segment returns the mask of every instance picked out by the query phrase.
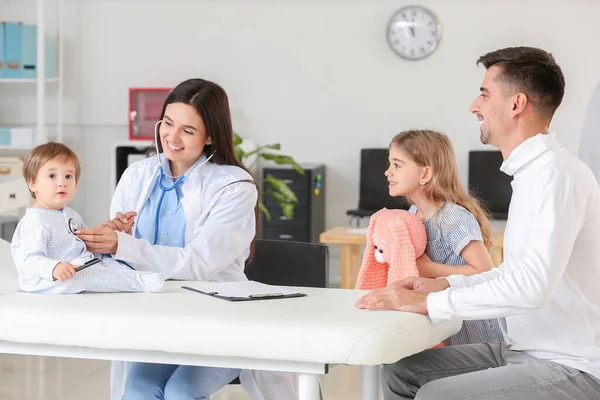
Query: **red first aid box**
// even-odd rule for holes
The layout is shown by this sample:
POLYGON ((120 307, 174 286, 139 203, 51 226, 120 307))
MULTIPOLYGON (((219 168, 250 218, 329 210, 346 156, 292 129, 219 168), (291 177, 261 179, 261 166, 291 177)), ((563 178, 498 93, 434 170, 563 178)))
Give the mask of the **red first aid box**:
POLYGON ((159 121, 164 103, 172 88, 129 88, 129 140, 154 140, 154 131, 156 123, 159 121))

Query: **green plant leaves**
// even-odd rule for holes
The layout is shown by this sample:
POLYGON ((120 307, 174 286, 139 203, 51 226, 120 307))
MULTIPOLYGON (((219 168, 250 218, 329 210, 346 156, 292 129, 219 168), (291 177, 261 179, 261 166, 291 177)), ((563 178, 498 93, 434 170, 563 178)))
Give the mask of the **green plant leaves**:
MULTIPOLYGON (((280 150, 282 146, 278 143, 260 146, 256 149, 246 153, 240 146, 243 140, 237 133, 234 133, 233 143, 236 156, 245 166, 246 164, 244 161, 255 155, 262 159, 272 161, 279 165, 289 165, 299 174, 304 175, 304 171, 291 156, 276 154, 264 151, 265 149, 272 150, 280 150)), ((272 198, 282 210, 284 216, 289 219, 293 217, 294 208, 298 200, 295 194, 283 180, 276 178, 269 174, 264 180, 263 184, 268 185, 268 189, 264 191, 264 195, 272 198)), ((259 208, 264 214, 268 222, 272 216, 263 202, 259 200, 259 208)), ((247 167, 252 168, 252 166, 247 167)))
POLYGON ((260 157, 267 160, 273 161, 279 165, 290 165, 296 171, 300 174, 304 176, 304 171, 295 161, 292 157, 285 155, 281 155, 269 153, 260 153, 260 157))

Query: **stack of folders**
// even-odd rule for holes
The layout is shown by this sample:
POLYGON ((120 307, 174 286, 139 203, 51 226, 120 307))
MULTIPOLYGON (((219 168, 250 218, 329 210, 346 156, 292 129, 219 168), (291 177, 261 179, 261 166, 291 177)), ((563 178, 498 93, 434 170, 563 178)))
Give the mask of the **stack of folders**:
POLYGON ((34 146, 35 133, 35 129, 28 127, 0 127, 0 148, 26 149, 30 149, 34 146))
MULTIPOLYGON (((0 79, 37 79, 37 25, 32 24, 30 25, 19 22, 0 22, 0 79)), ((53 42, 45 36, 45 78, 52 78, 56 77, 56 60, 53 42)))

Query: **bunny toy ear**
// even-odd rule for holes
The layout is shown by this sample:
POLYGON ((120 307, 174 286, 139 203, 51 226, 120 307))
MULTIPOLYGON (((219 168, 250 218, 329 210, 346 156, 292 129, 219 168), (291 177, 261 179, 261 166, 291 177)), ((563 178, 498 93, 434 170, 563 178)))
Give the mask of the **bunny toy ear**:
POLYGON ((407 211, 403 211, 400 216, 405 223, 414 246, 416 258, 422 256, 425 251, 427 243, 427 236, 424 224, 417 216, 407 211))
POLYGON ((355 288, 362 290, 369 290, 377 288, 385 287, 385 282, 387 279, 387 267, 384 265, 377 262, 374 255, 373 235, 376 223, 383 210, 380 210, 372 215, 370 219, 367 235, 367 241, 362 261, 361 267, 359 271, 355 288))
POLYGON ((378 211, 371 215, 367 232, 367 241, 371 240, 372 242, 372 237, 375 229, 376 221, 384 214, 386 209, 385 208, 378 211))
POLYGON ((411 238, 407 224, 403 219, 397 217, 391 225, 390 229, 393 235, 392 247, 390 257, 390 265, 388 275, 388 285, 395 282, 410 276, 419 276, 416 261, 415 247, 411 238))

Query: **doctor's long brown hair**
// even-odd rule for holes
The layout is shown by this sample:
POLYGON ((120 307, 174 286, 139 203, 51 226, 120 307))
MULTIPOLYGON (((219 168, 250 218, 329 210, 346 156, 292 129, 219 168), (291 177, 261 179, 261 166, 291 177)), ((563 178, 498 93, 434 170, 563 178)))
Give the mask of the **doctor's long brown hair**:
MULTIPOLYGON (((167 106, 172 103, 182 103, 190 105, 196 110, 202 119, 206 128, 207 137, 211 139, 211 144, 206 144, 202 153, 207 157, 213 154, 209 162, 221 165, 230 165, 239 167, 252 175, 236 156, 233 143, 233 131, 228 96, 222 87, 211 81, 196 78, 187 80, 179 84, 169 93, 162 110, 160 120, 163 119, 167 106)), ((258 230, 258 201, 255 207, 255 226, 258 230)), ((253 257, 256 233, 250 247, 250 261, 253 257)), ((160 139, 157 144, 159 152, 163 151, 160 139)), ((257 187, 256 182, 251 182, 257 187)), ((241 182, 240 184, 249 184, 241 182)))
POLYGON ((430 166, 433 171, 431 180, 426 186, 426 194, 428 198, 436 203, 452 202, 463 207, 474 215, 480 227, 485 246, 489 249, 491 248, 491 227, 487 212, 476 198, 470 195, 463 187, 460 181, 454 150, 448 137, 438 132, 427 130, 410 130, 402 132, 395 136, 390 145, 396 145, 420 167, 430 166))

